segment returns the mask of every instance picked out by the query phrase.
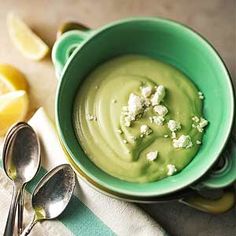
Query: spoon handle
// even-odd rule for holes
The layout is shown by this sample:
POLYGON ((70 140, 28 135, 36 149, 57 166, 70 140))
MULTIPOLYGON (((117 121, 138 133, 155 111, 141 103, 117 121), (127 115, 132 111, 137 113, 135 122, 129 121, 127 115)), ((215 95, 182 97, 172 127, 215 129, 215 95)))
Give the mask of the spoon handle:
POLYGON ((17 204, 21 189, 21 186, 15 184, 13 188, 13 193, 10 207, 6 224, 4 234, 4 236, 12 236, 14 231, 15 220, 16 210, 17 204))
POLYGON ((18 203, 17 210, 18 208, 17 228, 18 226, 17 230, 18 228, 18 234, 19 236, 22 232, 23 228, 23 218, 24 202, 24 195, 23 197, 24 191, 24 187, 21 188, 23 189, 21 189, 19 198, 18 203))
POLYGON ((31 231, 33 227, 38 221, 35 216, 34 217, 30 223, 29 223, 20 236, 27 236, 31 231))

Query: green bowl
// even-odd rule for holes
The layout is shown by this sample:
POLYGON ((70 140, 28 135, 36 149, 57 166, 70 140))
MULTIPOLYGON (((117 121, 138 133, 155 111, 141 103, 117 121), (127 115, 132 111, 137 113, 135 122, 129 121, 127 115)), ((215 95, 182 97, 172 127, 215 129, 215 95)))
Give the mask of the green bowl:
MULTIPOLYGON (((202 37, 185 26, 169 20, 154 18, 133 18, 115 22, 97 30, 84 32, 76 30, 65 33, 56 42, 53 49, 53 60, 59 80, 59 84, 56 99, 56 121, 59 135, 66 150, 81 172, 90 179, 93 183, 116 193, 142 197, 160 196, 171 193, 196 183, 210 168, 218 159, 230 135, 234 117, 234 95, 231 80, 224 63, 214 49, 202 37), (205 95, 204 106, 204 116, 211 122, 204 136, 203 143, 199 151, 190 164, 179 173, 170 177, 151 183, 131 183, 115 178, 104 172, 91 162, 82 149, 76 137, 73 127, 72 118, 74 98, 83 79, 97 66, 105 61, 117 56, 126 54, 138 54, 156 58, 174 66, 187 75, 205 95)), ((235 150, 227 154, 228 165, 209 177, 197 184, 206 187, 218 188, 227 186, 236 179, 236 159, 235 150)))

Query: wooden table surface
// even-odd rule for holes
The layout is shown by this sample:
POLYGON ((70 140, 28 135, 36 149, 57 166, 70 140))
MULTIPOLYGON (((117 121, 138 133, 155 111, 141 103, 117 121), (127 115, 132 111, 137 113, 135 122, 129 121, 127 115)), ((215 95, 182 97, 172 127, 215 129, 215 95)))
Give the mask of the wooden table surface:
MULTIPOLYGON (((18 67, 27 75, 31 89, 31 111, 35 110, 38 106, 44 106, 51 118, 54 119, 54 100, 57 83, 52 63, 50 57, 41 62, 33 62, 26 59, 14 48, 9 38, 6 26, 6 16, 8 12, 13 11, 21 17, 51 46, 54 44, 57 27, 61 23, 70 20, 74 20, 84 23, 92 28, 96 28, 114 20, 132 16, 154 16, 170 18, 186 24, 202 34, 214 45, 224 59, 233 79, 236 86, 236 0, 160 0, 63 0, 6 0, 8 1, 0 0, 0 63, 9 63, 18 67)), ((188 236, 231 236, 236 235, 236 208, 225 214, 218 216, 213 216, 199 212, 178 203, 164 203, 166 204, 142 205, 171 235, 188 236)))

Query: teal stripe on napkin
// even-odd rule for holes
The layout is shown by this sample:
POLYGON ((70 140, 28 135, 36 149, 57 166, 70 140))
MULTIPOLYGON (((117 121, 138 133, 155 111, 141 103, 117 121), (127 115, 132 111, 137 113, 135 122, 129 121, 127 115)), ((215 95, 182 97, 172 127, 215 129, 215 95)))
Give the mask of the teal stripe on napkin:
MULTIPOLYGON (((98 235, 106 236, 115 235, 113 231, 100 220, 90 209, 86 206, 75 196, 73 196, 69 204, 65 210, 57 219, 65 225, 73 234, 77 236, 98 235)), ((45 169, 41 168, 40 169, 38 173, 32 181, 28 184, 27 183, 26 190, 31 193, 32 193, 35 186, 42 176, 46 174, 46 173, 45 169)), ((0 165, 2 168, 2 161, 0 161, 0 165)))

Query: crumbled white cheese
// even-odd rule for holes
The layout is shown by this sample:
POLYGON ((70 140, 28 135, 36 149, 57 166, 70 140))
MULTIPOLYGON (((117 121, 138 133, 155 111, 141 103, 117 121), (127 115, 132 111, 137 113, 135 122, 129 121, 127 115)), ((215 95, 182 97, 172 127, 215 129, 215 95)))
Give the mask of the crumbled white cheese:
POLYGON ((205 127, 208 125, 208 121, 205 119, 201 117, 198 124, 196 126, 195 124, 195 129, 196 127, 198 131, 202 133, 203 132, 205 127))
POLYGON ((204 99, 204 97, 203 93, 199 91, 198 93, 199 97, 199 99, 204 99))
POLYGON ((124 117, 124 124, 126 127, 130 127, 132 123, 132 121, 135 121, 140 114, 141 116, 144 111, 145 106, 144 105, 144 100, 142 97, 138 96, 133 93, 131 93, 129 97, 128 104, 128 106, 123 106, 122 109, 122 113, 124 117))
POLYGON ((200 132, 203 132, 204 131, 204 127, 208 125, 208 121, 205 119, 201 117, 202 118, 200 118, 196 116, 195 116, 191 118, 193 119, 192 120, 196 123, 192 124, 193 129, 194 128, 198 128, 196 129, 200 132))
POLYGON ((181 129, 181 127, 180 123, 174 120, 169 120, 167 126, 168 124, 168 129, 169 127, 170 131, 174 132, 180 129, 181 129))
POLYGON ((142 125, 140 128, 140 132, 145 134, 148 130, 150 128, 146 125, 142 125))
POLYGON ((128 111, 128 106, 123 106, 122 108, 122 112, 125 113, 129 112, 128 111))
POLYGON ((159 85, 156 89, 156 93, 157 92, 162 95, 163 99, 165 95, 165 87, 163 85, 159 85))
POLYGON ((200 119, 196 116, 193 116, 192 119, 193 121, 198 122, 199 122, 200 119))
POLYGON ((155 93, 152 97, 151 100, 152 106, 158 105, 161 101, 161 97, 156 91, 155 93))
POLYGON ((159 105, 159 104, 163 99, 165 96, 165 89, 163 85, 159 85, 156 90, 156 91, 153 95, 151 99, 152 106, 159 105))
POLYGON ((153 110, 161 116, 165 116, 168 112, 168 110, 165 106, 161 105, 156 105, 158 106, 154 106, 153 110))
POLYGON ((202 129, 203 128, 208 125, 208 121, 205 119, 201 117, 200 120, 199 125, 202 129))
POLYGON ((125 144, 129 143, 128 142, 128 141, 124 139, 123 142, 125 144))
POLYGON ((130 127, 131 125, 132 118, 130 116, 126 116, 125 118, 124 116, 124 124, 126 127, 130 127))
POLYGON ((121 129, 119 129, 118 128, 117 133, 122 134, 123 133, 121 129))
POLYGON ((173 139, 173 144, 174 148, 190 148, 192 147, 192 143, 191 138, 189 135, 182 135, 177 139, 173 139))
POLYGON ((152 151, 148 153, 147 154, 146 156, 149 161, 153 161, 157 158, 158 154, 158 151, 152 151))
POLYGON ((163 138, 168 138, 170 136, 167 134, 163 136, 165 137, 163 138))
POLYGON ((149 126, 145 125, 141 125, 140 130, 141 134, 148 135, 153 132, 152 131, 152 130, 149 126))
POLYGON ((89 114, 88 113, 87 118, 88 120, 92 121, 93 120, 93 116, 89 114))
POLYGON ((201 128, 198 124, 196 127, 199 132, 201 133, 205 130, 202 128, 201 128))
POLYGON ((97 117, 93 115, 89 114, 87 114, 87 120, 92 121, 94 120, 95 122, 97 119, 97 117))
POLYGON ((129 97, 128 104, 128 112, 135 116, 139 114, 143 111, 143 107, 144 103, 143 99, 139 96, 138 96, 133 93, 131 93, 129 97))
POLYGON ((143 87, 141 88, 141 92, 142 96, 146 98, 150 97, 150 96, 152 93, 152 87, 148 86, 147 87, 143 87))
POLYGON ((149 117, 150 122, 153 123, 153 117, 149 117))
POLYGON ((153 122, 159 126, 162 126, 164 121, 166 120, 161 116, 153 116, 152 118, 153 122))
POLYGON ((149 108, 150 110, 149 106, 150 108, 151 102, 148 98, 144 98, 144 104, 146 108, 145 111, 148 111, 149 108))
POLYGON ((177 170, 176 167, 172 164, 168 164, 167 167, 168 170, 167 175, 170 176, 174 174, 174 172, 178 171, 177 170))
POLYGON ((176 139, 176 133, 174 132, 170 133, 172 134, 171 137, 172 139, 176 139))
POLYGON ((198 145, 202 144, 201 143, 201 141, 197 140, 196 143, 198 145))

